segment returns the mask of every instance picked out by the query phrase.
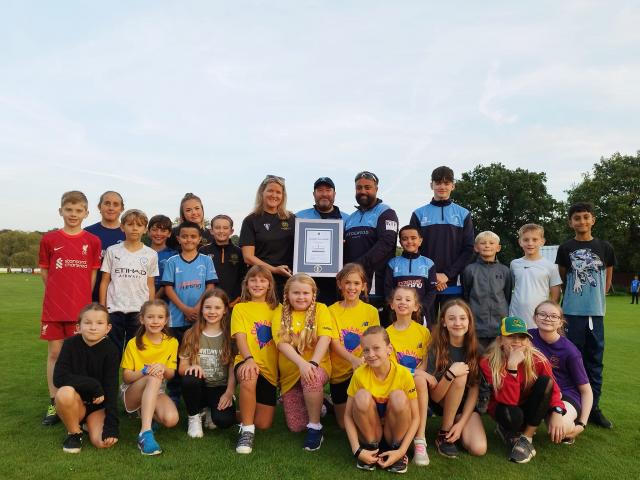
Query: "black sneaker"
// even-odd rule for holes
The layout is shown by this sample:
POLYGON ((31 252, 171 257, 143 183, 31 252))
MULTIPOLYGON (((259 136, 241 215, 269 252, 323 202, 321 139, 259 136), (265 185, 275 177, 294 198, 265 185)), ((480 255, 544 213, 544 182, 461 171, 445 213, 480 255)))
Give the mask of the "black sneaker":
POLYGON ((305 451, 315 451, 320 449, 323 439, 323 429, 319 429, 308 428, 303 447, 305 451))
POLYGON ((510 457, 510 461, 517 463, 527 463, 536 455, 536 451, 531 442, 522 434, 516 441, 512 449, 510 457))
POLYGON ((455 444, 447 441, 446 438, 447 431, 439 431, 435 442, 438 453, 443 456, 449 458, 457 458, 459 451, 455 444))
MULTIPOLYGON (((361 459, 356 459, 356 468, 367 471, 372 471, 376 469, 376 463, 368 464, 360 460, 361 459)), ((379 446, 377 443, 367 443, 359 445, 365 450, 372 451, 378 450, 379 446)))
POLYGON ((49 405, 41 423, 45 426, 51 426, 56 424, 60 422, 60 419, 57 413, 55 405, 49 405))
POLYGON ((63 451, 67 453, 78 453, 82 450, 82 446, 83 432, 78 432, 80 433, 68 434, 63 443, 63 451))
POLYGON ((408 457, 405 455, 398 460, 387 468, 386 470, 392 473, 400 473, 398 474, 406 473, 408 469, 408 457))
POLYGON ((591 411, 589 418, 589 422, 603 428, 609 429, 613 428, 612 422, 606 418, 602 412, 599 407, 594 407, 591 411))

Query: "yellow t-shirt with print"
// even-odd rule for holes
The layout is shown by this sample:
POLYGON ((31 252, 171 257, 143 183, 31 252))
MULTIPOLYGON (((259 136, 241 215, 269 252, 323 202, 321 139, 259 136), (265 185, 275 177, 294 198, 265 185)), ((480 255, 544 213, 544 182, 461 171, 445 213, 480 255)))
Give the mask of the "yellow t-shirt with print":
MULTIPOLYGON (((277 351, 272 332, 272 318, 274 312, 266 302, 255 302, 251 301, 236 304, 233 309, 231 321, 231 336, 241 333, 245 334, 250 352, 260 370, 261 375, 273 385, 277 387, 277 351)), ((244 359, 239 353, 235 358, 234 365, 238 364, 244 359)))
POLYGON ((348 396, 354 397, 359 390, 363 389, 369 392, 378 405, 386 405, 391 392, 395 390, 400 390, 404 391, 409 399, 413 399, 417 398, 417 394, 415 384, 413 377, 408 369, 402 368, 395 362, 390 362, 391 367, 389 372, 384 380, 380 380, 369 365, 364 365, 355 370, 351 379, 347 392, 348 396))
MULTIPOLYGON (((279 378, 281 393, 283 394, 290 390, 299 381, 300 375, 298 367, 281 352, 278 352, 278 362, 279 378)), ((337 338, 337 333, 334 328, 333 320, 326 305, 316 302, 315 331, 317 336, 327 336, 331 338, 337 338)), ((279 306, 274 312, 272 322, 273 337, 277 344, 280 340, 281 319, 282 313, 282 306, 279 306)), ((292 314, 292 328, 294 334, 299 334, 304 327, 306 312, 296 312, 295 310, 292 314)), ((328 348, 327 352, 318 365, 325 370, 330 377, 331 373, 331 364, 328 348)), ((313 356, 315 345, 314 348, 307 348, 299 354, 306 360, 310 360, 313 356)))
POLYGON ((395 323, 386 328, 389 335, 394 351, 394 359, 401 365, 413 370, 419 366, 424 361, 431 338, 429 331, 426 327, 412 320, 405 330, 398 330, 395 323))
MULTIPOLYGON (((336 331, 340 342, 348 352, 358 357, 361 357, 362 351, 360 340, 363 333, 368 327, 373 326, 380 325, 378 312, 376 308, 360 300, 356 306, 348 308, 341 306, 339 301, 330 306, 329 310, 332 315, 334 323, 334 327, 336 331)), ((346 381, 352 375, 353 371, 351 363, 345 360, 331 349, 330 356, 332 367, 330 383, 335 384, 346 381)))
POLYGON ((164 364, 166 368, 177 369, 177 364, 178 342, 176 338, 164 336, 159 344, 155 344, 150 341, 145 333, 142 338, 145 347, 144 350, 139 350, 136 344, 136 339, 133 338, 128 341, 121 361, 121 368, 136 371, 142 370, 145 365, 156 363, 164 364))

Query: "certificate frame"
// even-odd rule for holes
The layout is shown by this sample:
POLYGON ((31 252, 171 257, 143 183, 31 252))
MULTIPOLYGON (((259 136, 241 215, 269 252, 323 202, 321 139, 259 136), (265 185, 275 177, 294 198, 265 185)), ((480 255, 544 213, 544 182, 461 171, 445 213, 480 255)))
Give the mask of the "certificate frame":
POLYGON ((342 267, 343 261, 343 243, 344 223, 342 219, 315 219, 295 218, 294 254, 293 261, 293 273, 304 273, 314 277, 335 277, 342 267))

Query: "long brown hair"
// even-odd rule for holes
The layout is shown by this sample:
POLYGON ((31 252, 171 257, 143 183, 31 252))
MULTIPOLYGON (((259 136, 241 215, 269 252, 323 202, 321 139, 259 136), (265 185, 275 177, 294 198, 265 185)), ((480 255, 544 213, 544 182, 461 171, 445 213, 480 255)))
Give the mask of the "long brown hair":
POLYGON ((203 314, 204 303, 207 299, 215 297, 220 299, 224 305, 225 311, 220 321, 220 327, 222 331, 223 338, 222 357, 222 364, 227 365, 231 362, 233 357, 230 330, 230 318, 229 299, 226 293, 220 287, 213 290, 206 291, 201 300, 198 315, 198 320, 185 332, 180 349, 180 355, 188 358, 191 365, 199 364, 200 337, 206 326, 206 321, 203 314))
POLYGON ((368 289, 366 273, 364 269, 360 264, 356 263, 346 263, 343 267, 336 275, 336 283, 341 297, 344 298, 341 290, 340 285, 350 274, 358 274, 363 284, 363 289, 360 296, 365 302, 368 302, 368 296, 367 291, 368 289))
POLYGON ((204 212, 204 208, 201 200, 198 196, 190 192, 185 194, 181 200, 180 205, 179 213, 181 221, 182 222, 186 221, 183 208, 184 204, 185 203, 190 200, 194 200, 199 201, 202 212, 202 220, 199 226, 202 229, 204 229, 205 216, 204 212))
POLYGON ((143 340, 143 336, 146 332, 146 328, 142 322, 147 309, 153 306, 157 306, 164 309, 166 318, 166 322, 161 332, 165 337, 170 338, 171 336, 168 329, 168 325, 170 317, 169 309, 167 303, 160 299, 153 299, 145 302, 142 306, 139 314, 140 324, 135 336, 137 350, 144 350, 145 346, 143 340))
POLYGON ((291 344, 301 354, 307 348, 313 348, 317 342, 316 321, 315 323, 316 309, 317 286, 314 281, 308 274, 298 273, 289 278, 285 284, 283 298, 284 296, 281 319, 281 330, 280 337, 281 341, 291 344), (294 333, 292 323, 292 313, 288 295, 292 284, 297 282, 308 285, 312 288, 312 301, 306 311, 304 326, 300 333, 294 333))
POLYGON ((431 348, 435 349, 435 370, 436 374, 442 374, 449 367, 450 361, 449 355, 450 339, 449 332, 445 325, 446 311, 452 307, 457 306, 463 309, 469 321, 468 330, 464 337, 463 347, 465 352, 466 362, 469 367, 469 373, 467 377, 467 386, 475 385, 478 381, 479 371, 479 363, 478 344, 475 326, 475 319, 470 307, 464 300, 456 298, 448 301, 441 307, 437 325, 434 330, 433 339, 431 343, 431 348))
POLYGON ((388 302, 391 312, 392 323, 395 323, 397 320, 397 316, 395 311, 391 307, 395 294, 400 290, 412 291, 417 310, 411 313, 411 319, 421 324, 422 324, 422 306, 417 293, 416 289, 408 287, 402 286, 398 286, 392 291, 390 296, 388 302))
POLYGON ((269 305, 270 309, 275 309, 279 303, 276 296, 273 275, 268 269, 268 268, 262 265, 253 265, 247 272, 241 284, 241 289, 240 302, 247 302, 252 301, 252 298, 248 288, 248 280, 253 277, 260 276, 268 280, 269 284, 265 298, 265 302, 269 305))

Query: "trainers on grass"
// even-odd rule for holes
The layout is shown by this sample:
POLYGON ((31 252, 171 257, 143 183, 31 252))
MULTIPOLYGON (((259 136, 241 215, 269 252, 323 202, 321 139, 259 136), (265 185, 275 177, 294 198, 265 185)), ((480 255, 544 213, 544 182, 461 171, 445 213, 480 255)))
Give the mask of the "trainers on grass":
POLYGON ((429 465, 430 460, 427 452, 426 443, 425 439, 414 439, 414 451, 413 462, 418 466, 425 466, 429 465))
POLYGON ((138 437, 138 446, 140 450, 143 455, 157 455, 163 452, 155 439, 152 429, 147 431, 140 433, 138 437))
POLYGON ((405 454, 401 458, 387 468, 386 470, 392 473, 406 473, 408 469, 408 458, 405 454))
POLYGON ((47 426, 51 426, 56 424, 60 422, 60 418, 57 414, 57 411, 55 405, 49 405, 45 414, 42 421, 42 425, 47 426))
POLYGON ((189 437, 194 438, 203 438, 202 419, 200 415, 201 414, 197 414, 192 416, 188 416, 188 430, 187 432, 189 437))
POLYGON ((599 407, 594 407, 589 416, 589 422, 603 428, 610 429, 614 427, 611 421, 605 417, 605 416, 602 412, 599 407))
POLYGON ((318 429, 308 428, 303 447, 306 451, 315 451, 320 449, 323 439, 323 429, 316 430, 318 429))
MULTIPOLYGON (((364 462, 357 458, 356 461, 356 468, 367 471, 373 471, 376 467, 376 463, 370 464, 364 462)), ((364 443, 359 445, 365 450, 368 451, 373 451, 378 450, 380 444, 376 443, 364 443)))
POLYGON ((82 446, 83 432, 77 433, 69 433, 65 439, 63 443, 63 451, 67 453, 78 453, 82 450, 82 446))
POLYGON ((236 452, 240 454, 250 454, 252 451, 254 442, 255 434, 249 431, 241 431, 239 432, 239 436, 236 448, 236 452))
POLYGON ((536 454, 535 450, 532 443, 522 434, 515 442, 511 452, 510 459, 512 462, 519 463, 526 463, 530 461, 536 454))
POLYGON ((438 453, 443 456, 449 458, 457 458, 459 453, 458 449, 455 444, 447 441, 446 437, 447 431, 439 431, 435 443, 438 453))

